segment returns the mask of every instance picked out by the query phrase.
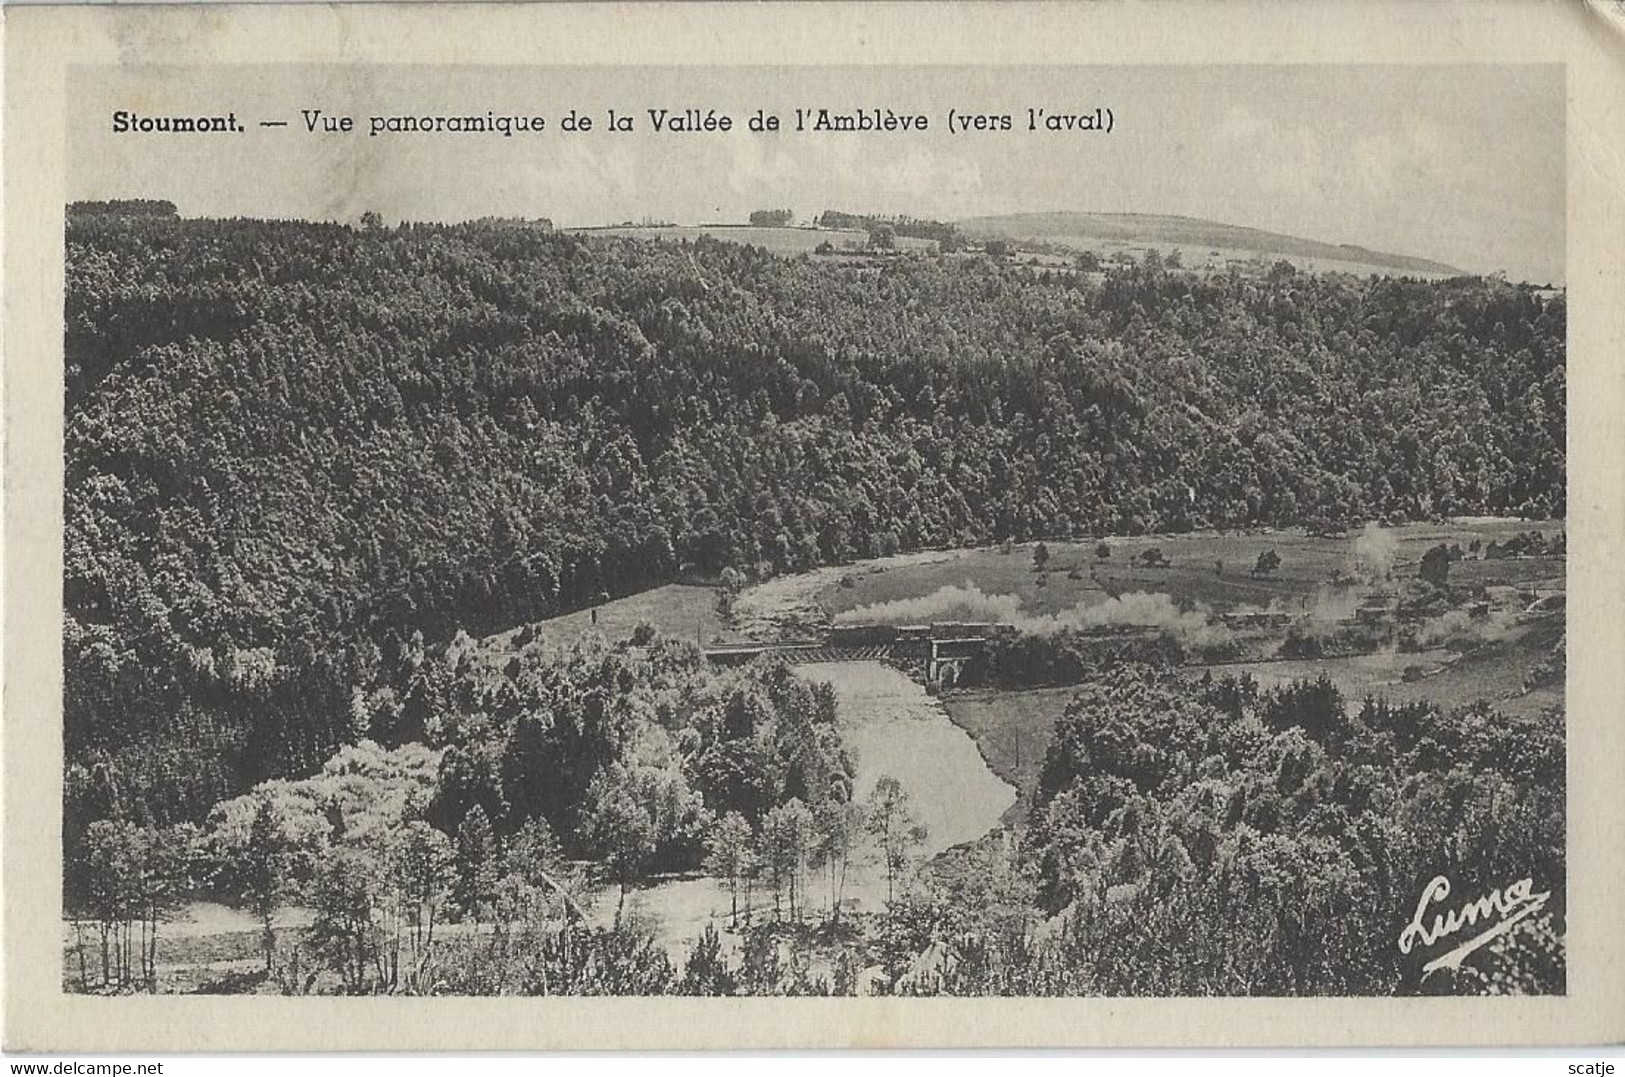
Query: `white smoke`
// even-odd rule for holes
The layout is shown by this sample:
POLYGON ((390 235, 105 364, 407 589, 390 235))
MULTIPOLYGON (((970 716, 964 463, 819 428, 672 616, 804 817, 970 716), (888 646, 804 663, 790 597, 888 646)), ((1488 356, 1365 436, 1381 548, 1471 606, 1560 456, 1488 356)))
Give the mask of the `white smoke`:
POLYGON ((1369 583, 1378 583, 1387 579, 1397 559, 1397 541, 1388 530, 1368 522, 1352 546, 1351 574, 1369 583))
POLYGON ((847 611, 834 617, 835 624, 876 624, 899 625, 926 624, 935 621, 958 621, 1014 625, 1026 618, 1019 596, 1011 594, 987 594, 968 578, 963 586, 946 585, 927 595, 873 604, 847 611))
POLYGON ((1513 610, 1497 609, 1476 615, 1465 609, 1454 609, 1424 622, 1417 627, 1415 634, 1416 642, 1420 647, 1429 648, 1448 645, 1471 647, 1501 640, 1518 622, 1518 616, 1513 610))
POLYGON ((970 579, 961 586, 944 586, 929 595, 874 604, 848 611, 835 617, 836 624, 875 623, 893 625, 922 624, 943 621, 960 621, 1008 625, 1028 634, 1049 635, 1065 630, 1082 631, 1107 627, 1133 627, 1161 629, 1192 645, 1203 646, 1226 642, 1231 635, 1222 625, 1210 623, 1211 610, 1201 603, 1182 611, 1166 593, 1131 592, 1096 603, 1082 602, 1053 614, 1027 613, 1018 595, 985 593, 970 579))
POLYGON ((1360 606, 1361 592, 1352 587, 1329 584, 1319 584, 1312 593, 1300 595, 1286 595, 1275 597, 1263 611, 1258 606, 1240 606, 1234 611, 1239 614, 1261 612, 1283 615, 1299 621, 1321 626, 1328 626, 1354 619, 1360 606))

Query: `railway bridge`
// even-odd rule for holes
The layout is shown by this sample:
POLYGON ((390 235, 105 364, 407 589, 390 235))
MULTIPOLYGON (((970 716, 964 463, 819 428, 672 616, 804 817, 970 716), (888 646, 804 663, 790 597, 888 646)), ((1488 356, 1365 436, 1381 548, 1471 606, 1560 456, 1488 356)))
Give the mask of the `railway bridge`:
POLYGON ((820 662, 900 660, 922 663, 928 682, 950 687, 959 681, 968 662, 982 652, 988 640, 989 625, 952 623, 914 626, 842 625, 830 628, 822 640, 813 640, 717 645, 703 649, 707 660, 723 666, 741 666, 766 655, 778 656, 795 665, 820 662))

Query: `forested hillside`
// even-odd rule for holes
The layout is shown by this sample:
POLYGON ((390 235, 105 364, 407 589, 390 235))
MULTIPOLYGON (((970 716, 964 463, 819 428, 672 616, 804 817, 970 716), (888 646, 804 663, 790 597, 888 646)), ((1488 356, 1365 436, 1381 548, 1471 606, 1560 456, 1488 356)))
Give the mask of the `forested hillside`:
POLYGON ((1133 267, 1104 277, 922 256, 837 266, 714 241, 671 245, 474 226, 351 227, 331 224, 75 214, 68 222, 66 320, 65 705, 70 797, 105 798, 111 782, 130 809, 158 821, 200 818, 210 805, 265 778, 312 773, 381 708, 406 707, 424 643, 493 631, 696 571, 782 572, 900 549, 1023 538, 1445 513, 1564 513, 1564 301, 1493 280, 1417 281, 1306 276, 1282 266, 1265 279, 1133 267))

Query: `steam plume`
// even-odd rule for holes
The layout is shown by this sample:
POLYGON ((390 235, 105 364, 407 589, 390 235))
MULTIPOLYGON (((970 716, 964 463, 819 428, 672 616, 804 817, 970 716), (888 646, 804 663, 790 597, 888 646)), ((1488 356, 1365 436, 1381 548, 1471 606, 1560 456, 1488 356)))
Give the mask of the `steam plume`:
POLYGON ((1397 555, 1397 541, 1388 530, 1368 522, 1353 545, 1352 552, 1354 559, 1353 574, 1373 583, 1385 580, 1393 568, 1397 555))
POLYGON ((1009 625, 1029 634, 1048 635, 1065 630, 1082 630, 1118 626, 1160 629, 1194 645, 1208 645, 1226 641, 1230 635, 1223 626, 1209 623, 1210 609, 1199 604, 1183 612, 1166 593, 1132 592, 1097 603, 1082 602, 1054 614, 1028 614, 1018 595, 985 593, 970 579, 961 586, 946 585, 926 596, 874 604, 849 611, 835 617, 836 624, 875 623, 895 625, 930 623, 936 621, 963 621, 1009 625))

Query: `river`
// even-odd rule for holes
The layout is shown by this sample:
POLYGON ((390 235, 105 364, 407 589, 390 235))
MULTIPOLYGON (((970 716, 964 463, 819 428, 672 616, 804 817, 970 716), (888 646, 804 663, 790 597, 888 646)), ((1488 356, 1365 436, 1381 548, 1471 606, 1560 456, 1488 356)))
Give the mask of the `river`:
POLYGON ((990 771, 970 735, 951 721, 942 706, 915 681, 895 669, 872 660, 807 664, 798 670, 806 679, 827 681, 835 688, 844 737, 856 756, 855 800, 865 801, 882 775, 896 778, 907 792, 913 810, 928 831, 922 852, 927 857, 987 834, 1016 799, 1016 790, 990 771))
MULTIPOLYGON (((1016 801, 1017 791, 990 771, 970 736, 950 720, 941 705, 916 682, 897 670, 872 660, 806 664, 797 670, 805 679, 829 682, 835 690, 842 733, 855 758, 854 796, 861 804, 884 775, 896 778, 908 795, 911 810, 927 830, 918 856, 928 858, 956 845, 978 839, 999 825, 1001 815, 1016 801)), ((715 879, 691 877, 658 881, 628 895, 629 914, 649 926, 675 957, 683 955, 708 922, 726 923, 730 915, 730 898, 725 887, 715 879)), ((886 900, 885 870, 871 856, 853 864, 845 881, 843 909, 878 912, 886 900)), ((601 895, 594 917, 606 923, 613 919, 616 894, 601 895)), ((809 879, 811 905, 826 899, 821 879, 809 879)), ((759 889, 752 900, 757 909, 771 906, 771 894, 759 889)))

